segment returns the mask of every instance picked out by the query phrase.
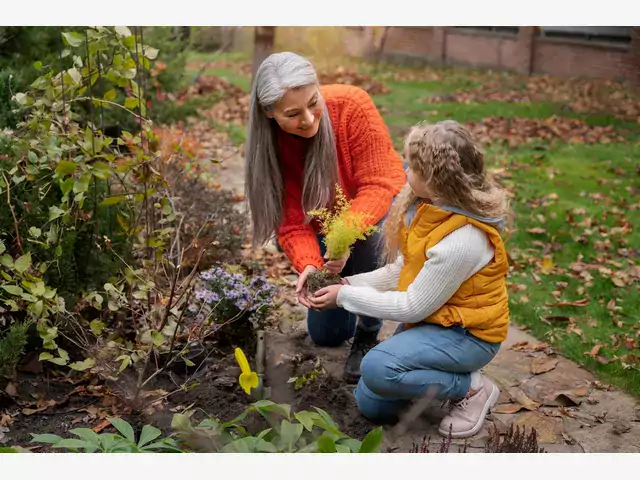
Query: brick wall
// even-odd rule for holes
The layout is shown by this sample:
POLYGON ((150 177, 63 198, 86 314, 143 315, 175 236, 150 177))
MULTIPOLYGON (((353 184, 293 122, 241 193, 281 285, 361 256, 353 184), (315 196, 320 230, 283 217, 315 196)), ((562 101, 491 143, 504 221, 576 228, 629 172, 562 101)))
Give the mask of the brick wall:
MULTIPOLYGON (((534 27, 520 27, 518 34, 465 31, 441 27, 393 27, 388 34, 384 53, 385 57, 422 63, 452 64, 512 70, 527 74, 534 73, 564 76, 580 76, 611 79, 624 79, 640 82, 640 34, 636 28, 631 45, 613 45, 590 43, 572 40, 548 39, 536 36, 534 27)), ((366 49, 365 29, 353 28, 349 33, 350 55, 364 56, 366 49)))
POLYGON ((581 76, 611 79, 622 78, 630 79, 630 75, 632 70, 631 57, 628 47, 617 48, 609 46, 588 46, 578 43, 560 42, 556 40, 540 39, 535 44, 533 56, 533 72, 562 76, 581 76))

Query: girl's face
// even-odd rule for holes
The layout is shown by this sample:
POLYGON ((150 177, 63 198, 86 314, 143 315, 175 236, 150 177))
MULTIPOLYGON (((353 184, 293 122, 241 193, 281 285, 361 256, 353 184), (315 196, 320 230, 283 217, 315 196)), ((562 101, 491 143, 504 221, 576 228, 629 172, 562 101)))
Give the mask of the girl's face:
POLYGON ((312 138, 318 132, 320 119, 324 110, 324 102, 321 96, 317 84, 289 90, 280 101, 276 103, 272 111, 267 113, 267 117, 275 119, 279 126, 287 133, 300 136, 306 138, 312 138))
POLYGON ((426 182, 420 178, 420 176, 413 172, 411 168, 408 168, 407 173, 407 180, 415 195, 420 198, 427 199, 432 196, 429 191, 426 185, 426 182))

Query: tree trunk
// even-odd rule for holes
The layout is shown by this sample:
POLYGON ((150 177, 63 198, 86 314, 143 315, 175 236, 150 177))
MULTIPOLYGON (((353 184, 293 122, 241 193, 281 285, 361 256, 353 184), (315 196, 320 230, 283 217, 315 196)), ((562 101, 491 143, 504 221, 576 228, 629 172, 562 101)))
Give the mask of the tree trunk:
POLYGON ((235 41, 236 33, 239 27, 234 26, 232 27, 222 27, 222 45, 219 49, 223 52, 227 52, 233 49, 235 41))
POLYGON ((364 59, 371 61, 375 57, 376 49, 376 44, 375 40, 376 36, 375 27, 364 27, 364 59))
POLYGON ((271 27, 259 26, 254 28, 254 48, 252 68, 252 73, 254 76, 260 65, 273 51, 275 36, 275 31, 276 27, 271 27))
POLYGON ((389 32, 392 27, 388 26, 385 26, 380 41, 380 42, 376 50, 375 57, 375 59, 376 67, 380 62, 384 53, 384 50, 385 46, 388 36, 389 32))

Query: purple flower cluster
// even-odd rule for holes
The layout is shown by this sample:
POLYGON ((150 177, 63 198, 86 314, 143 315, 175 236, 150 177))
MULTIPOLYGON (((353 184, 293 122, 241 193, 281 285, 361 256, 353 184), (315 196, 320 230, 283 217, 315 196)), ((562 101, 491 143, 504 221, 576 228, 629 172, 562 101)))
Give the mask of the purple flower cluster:
POLYGON ((265 276, 257 276, 250 279, 240 273, 233 273, 221 266, 216 266, 202 273, 200 277, 204 287, 195 292, 195 297, 199 304, 190 306, 189 310, 193 313, 199 312, 203 309, 213 312, 215 318, 229 319, 243 312, 249 312, 255 314, 268 312, 274 305, 274 298, 276 291, 275 285, 271 284, 265 276))

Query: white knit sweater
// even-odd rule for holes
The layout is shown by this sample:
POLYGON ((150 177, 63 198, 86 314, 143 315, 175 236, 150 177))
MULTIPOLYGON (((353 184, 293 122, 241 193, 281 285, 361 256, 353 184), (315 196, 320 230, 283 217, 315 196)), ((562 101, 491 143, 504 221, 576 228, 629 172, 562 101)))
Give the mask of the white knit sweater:
POLYGON ((412 323, 421 321, 436 311, 447 302, 465 281, 489 263, 494 255, 494 248, 485 232, 473 225, 467 224, 449 234, 426 252, 428 259, 415 279, 405 292, 397 292, 398 280, 403 264, 402 255, 395 263, 368 273, 346 277, 350 285, 346 285, 341 288, 337 299, 337 305, 355 314, 399 322, 412 323))

